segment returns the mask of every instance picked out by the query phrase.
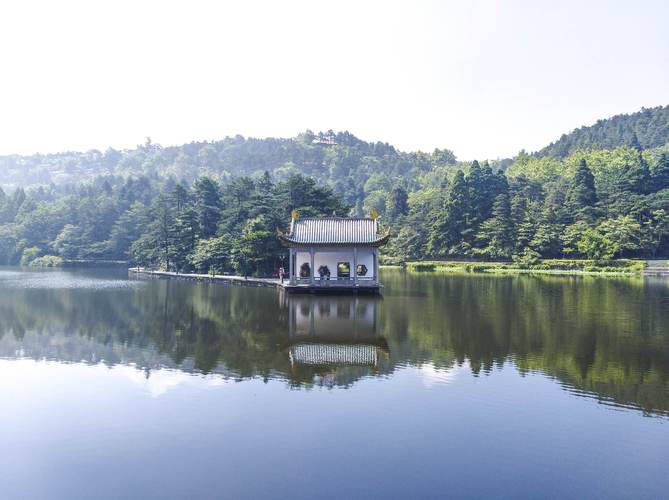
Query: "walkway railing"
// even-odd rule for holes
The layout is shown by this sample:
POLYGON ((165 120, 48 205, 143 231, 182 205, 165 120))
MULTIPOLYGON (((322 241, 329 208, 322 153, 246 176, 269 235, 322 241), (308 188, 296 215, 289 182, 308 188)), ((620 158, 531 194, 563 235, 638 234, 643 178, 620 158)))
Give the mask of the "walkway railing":
MULTIPOLYGON (((344 287, 348 286, 352 287, 356 286, 355 279, 353 278, 348 278, 336 277, 326 278, 314 277, 313 286, 322 287, 334 286, 337 287, 344 287)), ((371 277, 357 277, 357 283, 359 287, 372 286, 376 286, 377 284, 376 280, 371 277)), ((311 278, 295 278, 295 285, 309 286, 312 285, 311 278)))

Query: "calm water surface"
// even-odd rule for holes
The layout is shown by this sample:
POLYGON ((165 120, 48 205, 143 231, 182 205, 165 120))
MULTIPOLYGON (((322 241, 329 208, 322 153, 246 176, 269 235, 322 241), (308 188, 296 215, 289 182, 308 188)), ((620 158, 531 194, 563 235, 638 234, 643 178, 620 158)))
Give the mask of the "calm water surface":
POLYGON ((538 498, 668 498, 669 489, 669 281, 633 279, 420 275, 386 270, 383 298, 287 296, 273 289, 162 281, 130 281, 123 272, 90 270, 30 272, 0 268, 0 497, 6 499, 175 498, 538 498))

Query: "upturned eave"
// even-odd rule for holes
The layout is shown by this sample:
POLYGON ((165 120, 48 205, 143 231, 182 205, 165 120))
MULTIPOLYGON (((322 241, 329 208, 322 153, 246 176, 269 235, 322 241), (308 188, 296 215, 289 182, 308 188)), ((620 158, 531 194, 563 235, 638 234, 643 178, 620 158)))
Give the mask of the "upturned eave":
POLYGON ((310 247, 318 248, 337 247, 341 248, 346 247, 366 247, 377 248, 383 246, 388 242, 390 235, 388 234, 372 241, 360 242, 321 242, 295 241, 288 236, 280 235, 279 238, 283 246, 295 248, 312 248, 310 247))

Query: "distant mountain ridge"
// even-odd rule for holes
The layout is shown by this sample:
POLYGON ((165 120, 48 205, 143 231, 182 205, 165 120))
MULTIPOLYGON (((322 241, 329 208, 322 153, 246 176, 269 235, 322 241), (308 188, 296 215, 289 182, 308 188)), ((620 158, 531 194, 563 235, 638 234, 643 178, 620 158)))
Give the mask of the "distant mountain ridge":
MULTIPOLYGON (((388 143, 364 141, 347 132, 330 131, 317 133, 306 131, 292 138, 263 138, 227 137, 221 140, 196 142, 175 146, 161 146, 150 141, 131 149, 77 152, 25 155, 0 155, 0 187, 8 193, 18 188, 76 185, 82 182, 94 182, 97 177, 106 176, 125 178, 144 176, 155 179, 171 179, 188 183, 202 175, 209 175, 223 182, 242 176, 260 176, 266 169, 278 181, 297 173, 310 176, 333 187, 349 204, 356 205, 370 191, 389 191, 399 183, 412 190, 424 182, 422 176, 431 176, 433 186, 441 186, 444 175, 452 175, 458 167, 467 169, 470 162, 458 162, 453 151, 446 149, 435 149, 432 153, 400 151, 388 143)), ((531 155, 535 158, 565 159, 577 149, 612 149, 625 145, 649 149, 669 145, 669 104, 600 120, 593 125, 578 128, 531 155)), ((515 160, 505 159, 491 162, 492 168, 506 170, 515 160)))
POLYGON ((296 174, 306 175, 329 185, 350 205, 361 204, 363 190, 390 190, 399 182, 414 183, 416 179, 438 168, 452 167, 457 163, 453 151, 437 148, 431 153, 399 151, 388 143, 364 141, 347 132, 336 132, 315 133, 307 131, 293 138, 246 138, 241 136, 227 137, 219 141, 194 142, 178 146, 162 146, 149 141, 133 149, 117 150, 110 148, 103 152, 96 150, 47 154, 0 156, 0 187, 8 193, 19 187, 30 188, 57 186, 69 186, 73 189, 80 183, 92 183, 101 177, 116 178, 145 177, 151 179, 179 181, 189 184, 200 176, 208 175, 225 184, 233 179, 246 176, 259 177, 267 170, 277 182, 296 174))
POLYGON ((637 112, 629 114, 621 114, 605 119, 600 119, 593 125, 580 127, 567 134, 563 134, 560 139, 533 154, 539 157, 546 157, 565 158, 577 149, 612 149, 619 146, 627 145, 647 149, 660 147, 669 142, 669 105, 650 108, 643 108, 637 112))

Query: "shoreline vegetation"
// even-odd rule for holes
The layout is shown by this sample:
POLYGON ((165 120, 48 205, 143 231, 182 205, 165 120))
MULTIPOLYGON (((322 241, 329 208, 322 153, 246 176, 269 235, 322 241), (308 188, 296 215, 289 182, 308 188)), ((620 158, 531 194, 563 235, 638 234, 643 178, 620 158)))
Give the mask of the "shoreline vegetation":
POLYGON ((84 268, 107 267, 127 267, 128 265, 127 261, 117 260, 77 260, 65 259, 61 257, 52 255, 47 255, 40 257, 38 257, 28 263, 22 263, 21 267, 42 268, 84 268))
POLYGON ((641 260, 623 259, 600 261, 581 259, 545 259, 532 263, 510 262, 472 261, 411 261, 400 264, 387 264, 380 267, 385 268, 402 268, 410 272, 429 273, 470 273, 527 274, 578 275, 636 276, 642 275, 647 263, 641 260))
MULTIPOLYGON (((382 264, 380 267, 386 269, 401 269, 409 272, 424 273, 519 274, 583 275, 624 276, 641 276, 648 265, 645 260, 621 259, 602 261, 579 259, 545 259, 533 263, 455 260, 451 261, 440 261, 432 260, 382 264)), ((117 261, 66 260, 56 256, 44 256, 34 260, 26 267, 39 268, 109 267, 122 267, 130 264, 125 261, 117 261)), ((659 258, 658 262, 662 263, 669 270, 669 260, 659 258)))

